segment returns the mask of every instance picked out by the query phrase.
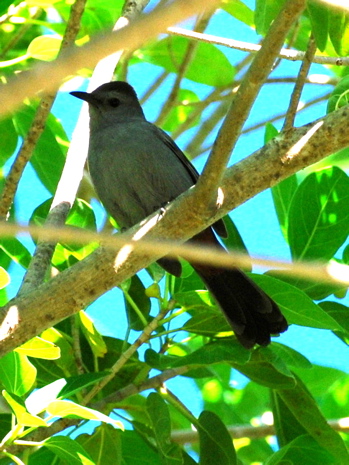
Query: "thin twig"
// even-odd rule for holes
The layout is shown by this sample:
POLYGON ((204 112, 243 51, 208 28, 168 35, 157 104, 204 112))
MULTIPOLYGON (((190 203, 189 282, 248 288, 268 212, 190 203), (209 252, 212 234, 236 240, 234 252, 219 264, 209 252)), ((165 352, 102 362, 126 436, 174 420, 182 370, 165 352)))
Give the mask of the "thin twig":
POLYGON ((307 50, 298 75, 294 89, 292 93, 290 103, 286 115, 285 121, 282 130, 287 131, 293 127, 297 110, 301 96, 306 80, 308 74, 316 51, 316 43, 312 35, 308 44, 307 50))
MULTIPOLYGON (((181 83, 184 77, 186 72, 190 65, 195 55, 199 42, 189 41, 182 61, 179 65, 175 80, 173 84, 169 95, 165 102, 161 111, 155 123, 157 125, 161 126, 166 119, 173 106, 176 105, 181 83)), ((195 26, 195 30, 201 32, 205 30, 211 17, 212 17, 213 11, 207 11, 197 22, 195 26)))
POLYGON ((107 371, 111 372, 105 377, 91 389, 89 393, 84 397, 83 401, 83 405, 87 405, 105 386, 110 381, 111 381, 120 370, 128 361, 141 345, 148 341, 150 337, 152 332, 158 327, 159 323, 166 315, 169 309, 163 309, 144 329, 140 336, 137 339, 120 357, 112 367, 107 371))
MULTIPOLYGON (((231 39, 221 38, 222 37, 207 34, 199 33, 181 28, 177 27, 170 27, 167 31, 172 34, 213 44, 220 45, 246 52, 256 53, 261 49, 261 45, 231 39)), ((342 57, 314 56, 313 62, 319 64, 339 66, 349 66, 349 56, 342 57)), ((306 52, 298 51, 285 48, 281 48, 278 57, 292 61, 303 61, 306 52)))

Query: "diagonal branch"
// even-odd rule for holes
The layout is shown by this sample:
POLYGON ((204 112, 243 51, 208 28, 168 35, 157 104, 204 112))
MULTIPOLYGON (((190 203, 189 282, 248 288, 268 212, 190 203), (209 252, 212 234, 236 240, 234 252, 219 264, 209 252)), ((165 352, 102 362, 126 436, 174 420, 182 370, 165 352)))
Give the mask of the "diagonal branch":
MULTIPOLYGON (((228 169, 221 186, 224 197, 221 209, 212 217, 208 206, 198 207, 195 202, 192 188, 169 205, 159 222, 158 212, 151 216, 141 227, 135 226, 128 231, 136 241, 144 237, 148 238, 165 237, 170 240, 178 240, 183 242, 208 226, 245 201, 303 168, 320 160, 326 156, 349 145, 349 134, 347 127, 349 111, 346 106, 315 122, 280 135, 251 156, 228 169)), ((44 330, 83 308, 111 288, 118 285, 161 256, 161 253, 154 255, 150 252, 135 253, 132 244, 128 244, 115 253, 112 249, 100 248, 85 259, 38 288, 35 292, 12 300, 1 310, 0 345, 0 354, 4 355, 16 347, 44 330)))
POLYGON ((270 72, 274 62, 279 54, 288 32, 305 7, 305 0, 294 0, 287 1, 277 17, 272 24, 268 33, 263 42, 261 49, 256 55, 237 92, 233 99, 232 103, 225 119, 214 143, 212 151, 201 176, 197 184, 197 192, 200 197, 199 202, 207 203, 213 201, 212 196, 216 195, 217 189, 221 181, 227 163, 252 106, 262 86, 270 72))
POLYGON ((121 49, 127 48, 134 49, 138 48, 148 40, 165 31, 168 27, 185 19, 207 8, 213 8, 218 0, 206 0, 204 6, 201 0, 176 0, 163 7, 156 8, 151 13, 144 15, 127 26, 116 32, 101 35, 84 46, 79 48, 71 48, 59 59, 52 63, 47 63, 38 65, 28 72, 12 78, 8 83, 0 87, 0 99, 1 103, 0 114, 4 114, 19 106, 26 97, 34 97, 39 90, 44 89, 48 92, 56 89, 63 79, 67 76, 75 73, 80 69, 88 67, 94 67, 99 60, 121 49))

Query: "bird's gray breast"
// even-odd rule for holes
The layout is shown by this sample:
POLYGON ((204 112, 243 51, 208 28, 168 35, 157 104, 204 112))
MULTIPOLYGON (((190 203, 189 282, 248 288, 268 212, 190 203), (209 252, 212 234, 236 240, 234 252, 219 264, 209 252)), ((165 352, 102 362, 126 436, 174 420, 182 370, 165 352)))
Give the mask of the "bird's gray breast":
POLYGON ((150 123, 142 120, 136 120, 131 122, 110 124, 91 132, 88 161, 91 177, 98 195, 110 215, 114 217, 120 227, 129 227, 137 223, 173 199, 193 185, 193 181, 188 171, 176 154, 164 141, 161 131, 150 123))

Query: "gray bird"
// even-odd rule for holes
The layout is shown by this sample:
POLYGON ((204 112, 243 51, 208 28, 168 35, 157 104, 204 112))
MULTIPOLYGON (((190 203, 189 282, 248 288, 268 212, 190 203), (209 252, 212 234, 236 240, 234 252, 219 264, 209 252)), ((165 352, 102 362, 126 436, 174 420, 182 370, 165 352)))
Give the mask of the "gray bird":
MULTIPOLYGON (((176 144, 165 132, 146 120, 134 89, 126 82, 119 81, 103 84, 91 93, 71 91, 71 95, 88 102, 90 117, 90 134, 88 160, 91 177, 96 191, 105 208, 121 228, 128 228, 136 224, 175 198, 195 184, 199 176, 196 170, 176 144)), ((241 344, 248 349, 257 344, 264 346, 270 344, 270 335, 286 331, 287 323, 275 302, 248 277, 241 270, 219 268, 195 263, 191 263, 219 305, 241 344)), ((224 224, 221 220, 197 235, 191 241, 222 248, 213 231, 222 236, 226 235, 224 224)), ((165 269, 176 276, 180 275, 181 267, 179 262, 165 257, 158 261, 165 269)))

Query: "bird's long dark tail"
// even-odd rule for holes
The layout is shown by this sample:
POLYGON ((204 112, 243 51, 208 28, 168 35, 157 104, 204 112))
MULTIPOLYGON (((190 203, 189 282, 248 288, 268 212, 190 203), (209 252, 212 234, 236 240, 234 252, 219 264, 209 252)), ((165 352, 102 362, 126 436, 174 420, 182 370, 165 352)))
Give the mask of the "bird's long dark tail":
MULTIPOLYGON (((213 267, 196 263, 192 263, 192 265, 202 279, 208 289, 212 294, 220 307, 238 339, 244 347, 249 348, 253 347, 256 343, 265 346, 269 344, 271 335, 280 333, 286 330, 288 326, 286 320, 275 302, 247 276, 243 272, 238 269, 230 269, 213 267)), ((210 228, 197 235, 190 241, 213 245, 223 250, 210 228)))

